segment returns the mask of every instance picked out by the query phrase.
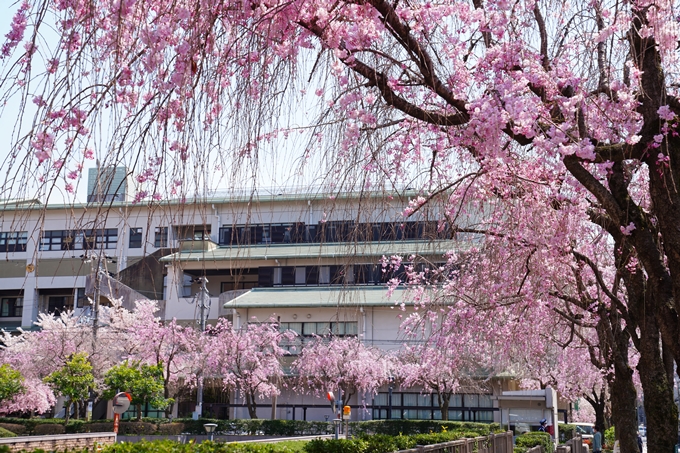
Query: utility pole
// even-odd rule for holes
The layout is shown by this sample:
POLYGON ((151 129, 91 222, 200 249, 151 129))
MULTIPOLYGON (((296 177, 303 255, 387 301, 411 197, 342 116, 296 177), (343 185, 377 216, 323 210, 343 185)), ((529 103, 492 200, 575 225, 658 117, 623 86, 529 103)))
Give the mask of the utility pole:
POLYGON ((94 286, 93 295, 92 318, 92 327, 93 331, 92 346, 92 355, 95 354, 97 342, 97 336, 99 325, 99 314, 101 291, 101 277, 106 271, 105 263, 115 263, 115 260, 101 251, 97 254, 93 253, 88 255, 87 253, 80 256, 84 263, 92 263, 94 272, 94 286))
MULTIPOLYGON (((195 299, 198 305, 199 311, 199 318, 198 322, 201 334, 205 332, 211 304, 210 296, 207 288, 208 278, 204 277, 198 277, 192 281, 196 283, 201 283, 201 288, 195 299)), ((203 376, 200 376, 197 381, 197 403, 195 412, 196 420, 202 416, 203 392, 203 376)))

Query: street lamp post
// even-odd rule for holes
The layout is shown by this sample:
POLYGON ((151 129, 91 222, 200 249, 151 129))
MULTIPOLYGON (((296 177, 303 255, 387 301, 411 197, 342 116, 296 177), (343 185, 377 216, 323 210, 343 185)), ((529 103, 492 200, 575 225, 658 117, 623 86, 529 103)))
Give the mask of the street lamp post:
POLYGON ((207 433, 209 436, 209 440, 212 441, 214 440, 214 433, 218 425, 214 423, 206 423, 208 424, 204 424, 204 428, 207 433))

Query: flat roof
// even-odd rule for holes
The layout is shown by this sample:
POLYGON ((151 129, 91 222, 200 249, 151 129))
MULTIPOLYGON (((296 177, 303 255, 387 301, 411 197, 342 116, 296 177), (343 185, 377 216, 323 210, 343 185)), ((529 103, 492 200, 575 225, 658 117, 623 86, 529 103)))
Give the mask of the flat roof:
POLYGON ((297 258, 314 258, 357 257, 376 257, 396 255, 400 256, 417 255, 442 255, 450 250, 461 250, 470 247, 470 242, 447 240, 425 241, 414 241, 332 243, 278 244, 238 246, 222 246, 206 250, 187 250, 168 255, 160 259, 161 262, 192 262, 248 260, 267 260, 297 258))
POLYGON ((0 211, 4 210, 8 211, 32 209, 48 210, 69 209, 86 209, 101 206, 108 208, 117 208, 121 207, 136 208, 193 204, 198 205, 223 204, 230 203, 254 203, 301 201, 310 200, 314 201, 325 200, 329 201, 340 200, 384 198, 392 202, 391 198, 402 198, 406 199, 419 195, 419 191, 412 189, 375 191, 355 192, 333 192, 325 190, 293 191, 287 192, 285 188, 279 192, 273 191, 228 191, 204 198, 184 199, 166 199, 161 201, 145 200, 135 203, 131 201, 103 201, 84 203, 61 204, 43 203, 37 199, 15 200, 0 200, 0 211))
POLYGON ((334 287, 297 287, 275 288, 254 288, 243 294, 223 304, 224 309, 263 308, 311 308, 365 306, 392 306, 401 304, 412 305, 414 301, 407 299, 407 289, 396 289, 390 298, 386 286, 371 286, 365 287, 338 288, 334 287))

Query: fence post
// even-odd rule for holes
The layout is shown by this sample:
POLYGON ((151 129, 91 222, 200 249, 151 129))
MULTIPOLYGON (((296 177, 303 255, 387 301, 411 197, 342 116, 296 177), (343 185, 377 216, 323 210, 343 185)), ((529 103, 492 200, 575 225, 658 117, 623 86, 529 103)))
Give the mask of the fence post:
POLYGON ((506 453, 512 453, 513 451, 513 435, 512 431, 507 431, 506 434, 506 453))

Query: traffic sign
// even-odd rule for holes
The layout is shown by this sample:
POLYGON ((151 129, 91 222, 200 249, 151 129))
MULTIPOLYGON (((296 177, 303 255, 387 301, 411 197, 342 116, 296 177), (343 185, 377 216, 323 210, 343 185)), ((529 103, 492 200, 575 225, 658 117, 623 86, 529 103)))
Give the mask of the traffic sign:
POLYGON ((130 405, 132 399, 130 394, 126 392, 120 392, 114 396, 112 401, 113 405, 113 410, 114 414, 122 415, 124 413, 129 409, 130 405))

